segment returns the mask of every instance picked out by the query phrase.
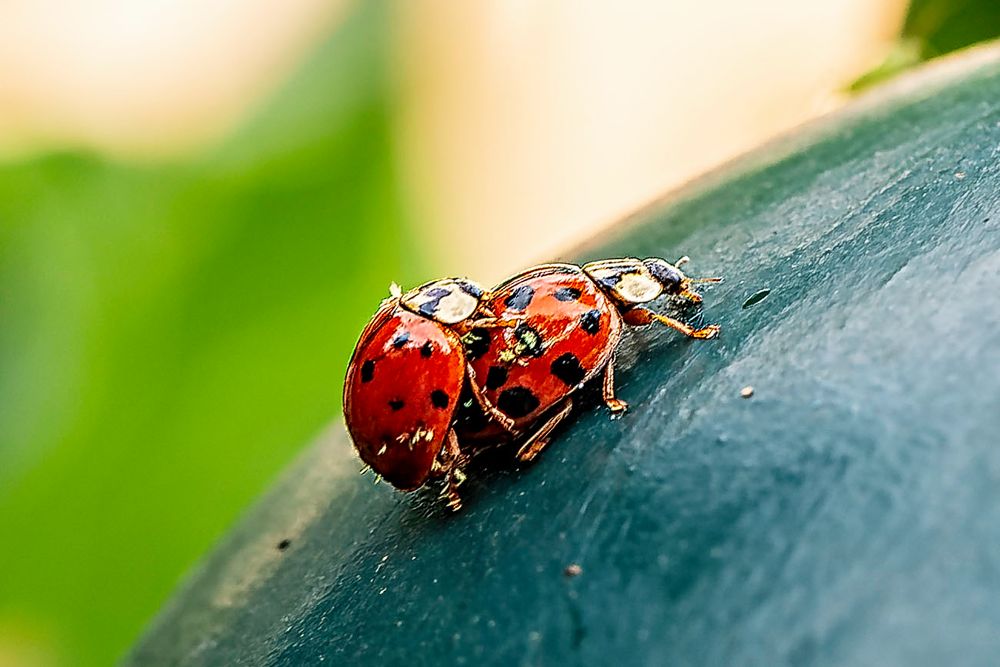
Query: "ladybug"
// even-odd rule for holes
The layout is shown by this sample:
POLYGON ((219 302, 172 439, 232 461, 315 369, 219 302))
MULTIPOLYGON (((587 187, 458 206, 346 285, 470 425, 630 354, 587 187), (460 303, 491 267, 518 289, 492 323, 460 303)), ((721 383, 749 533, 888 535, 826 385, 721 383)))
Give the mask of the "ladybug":
POLYGON ((546 445, 553 430, 573 409, 572 393, 602 374, 603 400, 613 413, 625 412, 627 404, 614 396, 614 355, 624 325, 641 326, 658 321, 693 338, 706 339, 715 337, 720 329, 715 325, 697 329, 642 306, 665 294, 700 303, 702 298, 690 288, 694 282, 719 282, 718 278, 691 280, 677 268, 688 260, 684 258, 673 265, 660 258, 599 260, 582 266, 567 264, 545 264, 513 277, 496 287, 481 308, 496 321, 503 321, 505 326, 478 326, 466 320, 461 326, 465 348, 480 393, 491 406, 510 419, 514 426, 493 424, 468 401, 457 422, 460 437, 481 440, 530 433, 516 454, 521 462, 531 461, 546 445))
MULTIPOLYGON (((401 490, 414 490, 431 478, 446 477, 445 492, 450 507, 457 509, 462 505, 456 489, 463 479, 461 468, 464 461, 452 423, 459 395, 467 384, 473 396, 480 396, 474 383, 465 382, 471 376, 462 342, 452 327, 469 320, 481 325, 489 320, 473 320, 486 294, 481 287, 466 279, 446 279, 428 283, 404 294, 393 284, 390 298, 386 299, 361 334, 348 367, 344 387, 344 409, 345 423, 361 459, 379 475, 401 490)), ((481 408, 499 423, 509 425, 509 419, 483 401, 481 408)))

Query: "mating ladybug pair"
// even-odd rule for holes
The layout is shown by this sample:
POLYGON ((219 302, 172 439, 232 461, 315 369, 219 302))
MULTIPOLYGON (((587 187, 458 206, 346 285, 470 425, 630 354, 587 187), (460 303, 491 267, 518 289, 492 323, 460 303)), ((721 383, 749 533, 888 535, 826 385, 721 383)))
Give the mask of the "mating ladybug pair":
POLYGON ((702 298, 690 288, 694 282, 718 282, 716 278, 692 280, 677 269, 687 258, 673 265, 659 258, 596 261, 585 265, 546 264, 510 278, 488 292, 466 278, 433 281, 404 294, 395 286, 361 335, 348 368, 344 393, 344 411, 347 426, 362 461, 400 490, 414 490, 431 478, 445 477, 444 493, 452 510, 462 506, 457 490, 470 451, 500 441, 518 441, 517 459, 529 462, 545 447, 554 428, 572 411, 573 392, 601 374, 604 402, 614 414, 624 411, 628 405, 614 396, 613 361, 623 325, 640 326, 658 321, 694 338, 713 338, 719 331, 718 325, 696 329, 643 306, 666 293, 698 304, 702 298))

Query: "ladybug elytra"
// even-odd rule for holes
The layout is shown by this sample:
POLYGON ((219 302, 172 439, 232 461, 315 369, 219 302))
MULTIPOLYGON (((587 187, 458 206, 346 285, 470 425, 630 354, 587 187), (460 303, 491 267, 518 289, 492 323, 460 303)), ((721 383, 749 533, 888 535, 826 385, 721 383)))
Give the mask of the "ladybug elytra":
POLYGON ((345 422, 363 462, 400 490, 413 490, 432 478, 444 477, 449 508, 457 509, 462 505, 457 490, 468 457, 492 441, 520 440, 517 459, 530 462, 548 443, 551 433, 573 409, 573 393, 601 375, 604 401, 613 413, 622 413, 629 406, 614 393, 614 356, 624 325, 641 326, 658 321, 693 338, 713 338, 720 329, 715 325, 697 329, 644 307, 665 293, 699 304, 701 296, 690 288, 694 282, 715 282, 720 279, 689 279, 678 268, 686 258, 673 265, 659 258, 594 261, 586 265, 550 264, 539 266, 508 279, 488 293, 467 279, 448 279, 430 282, 403 295, 396 286, 362 333, 349 365, 344 391, 345 422))
POLYGON ((503 438, 505 430, 516 435, 528 434, 518 452, 519 461, 531 461, 546 445, 553 430, 573 409, 572 393, 602 373, 603 400, 613 413, 625 412, 627 404, 614 396, 614 355, 624 325, 641 326, 658 321, 693 338, 713 338, 719 331, 718 325, 695 329, 677 320, 649 310, 643 305, 667 293, 698 304, 702 297, 690 288, 693 282, 714 282, 719 279, 692 280, 666 260, 625 258, 593 262, 585 265, 553 264, 539 266, 505 281, 482 303, 482 310, 503 326, 473 327, 463 324, 466 353, 486 401, 512 420, 513 430, 488 423, 460 420, 457 434, 465 440, 503 438))
MULTIPOLYGON (((460 504, 456 489, 462 478, 460 467, 464 459, 452 426, 453 415, 468 372, 462 341, 452 327, 473 317, 484 295, 482 288, 466 279, 447 279, 429 283, 402 295, 396 286, 363 331, 349 364, 344 389, 344 412, 347 429, 362 460, 383 478, 401 490, 411 490, 421 486, 431 477, 446 477, 445 493, 455 510, 460 504)), ((502 423, 507 419, 485 403, 481 407, 502 423)))

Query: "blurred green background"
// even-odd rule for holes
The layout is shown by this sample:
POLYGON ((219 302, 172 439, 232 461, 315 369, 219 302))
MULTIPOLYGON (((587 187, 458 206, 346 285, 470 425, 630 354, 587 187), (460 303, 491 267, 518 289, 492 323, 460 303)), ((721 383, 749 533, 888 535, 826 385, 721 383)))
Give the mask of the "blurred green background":
MULTIPOLYGON (((356 6, 282 85, 223 142, 185 157, 152 161, 115 159, 97 151, 46 151, 0 163, 0 536, 0 664, 108 664, 126 649, 183 574, 300 448, 340 413, 340 383, 355 337, 392 280, 409 285, 438 271, 433 257, 459 241, 435 238, 407 198, 393 135, 396 87, 388 69, 392 21, 381 3, 356 6)), ((907 57, 890 56, 870 80, 882 79, 908 65, 1000 34, 1000 5, 992 1, 915 0, 900 38, 907 57)))

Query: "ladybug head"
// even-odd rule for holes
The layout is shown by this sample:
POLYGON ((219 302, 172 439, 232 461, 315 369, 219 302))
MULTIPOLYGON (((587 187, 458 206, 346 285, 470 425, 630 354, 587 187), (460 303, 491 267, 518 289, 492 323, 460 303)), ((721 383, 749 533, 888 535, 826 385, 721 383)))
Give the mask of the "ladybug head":
POLYGON ((669 294, 679 294, 684 288, 686 278, 682 272, 675 266, 659 258, 648 258, 643 260, 643 264, 654 278, 662 285, 663 291, 669 294))
POLYGON ((675 264, 671 264, 660 258, 648 258, 642 261, 644 265, 654 277, 663 287, 664 293, 683 297, 694 303, 699 303, 703 300, 700 294, 691 290, 691 284, 696 283, 704 283, 721 282, 721 278, 702 278, 692 279, 684 275, 678 267, 690 260, 686 256, 678 260, 675 264))
POLYGON ((456 324, 472 316, 476 311, 485 292, 478 284, 463 278, 457 278, 433 281, 401 295, 400 302, 405 308, 413 312, 446 325, 456 324))
POLYGON ((644 260, 633 258, 624 258, 589 263, 583 267, 584 271, 607 293, 617 302, 623 306, 628 307, 649 302, 664 294, 681 296, 696 303, 701 301, 701 296, 689 289, 692 282, 716 282, 720 279, 707 279, 693 280, 685 276, 677 267, 688 260, 684 258, 673 265, 660 258, 648 258, 644 260))

